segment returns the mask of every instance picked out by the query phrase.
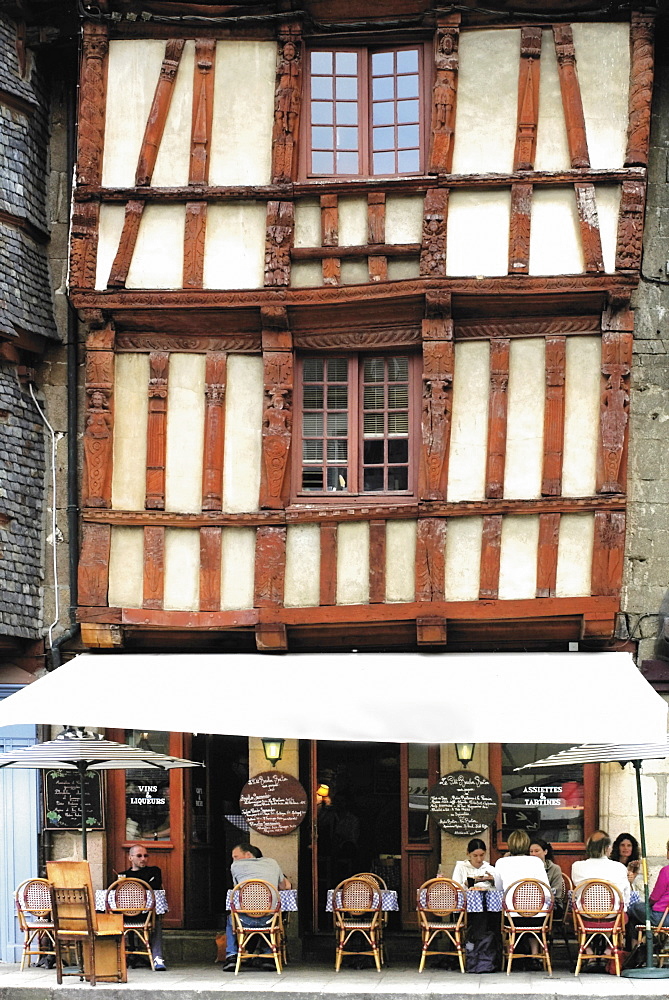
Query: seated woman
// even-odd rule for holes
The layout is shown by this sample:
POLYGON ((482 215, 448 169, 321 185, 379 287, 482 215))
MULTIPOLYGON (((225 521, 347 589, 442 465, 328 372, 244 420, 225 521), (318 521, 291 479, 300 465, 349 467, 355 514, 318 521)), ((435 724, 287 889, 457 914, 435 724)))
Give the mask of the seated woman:
POLYGON ((634 836, 626 832, 618 835, 613 843, 610 856, 611 860, 619 862, 626 866, 631 889, 642 889, 642 886, 638 884, 638 878, 640 867, 640 851, 638 842, 634 836))
POLYGON ((551 844, 542 838, 534 837, 531 842, 529 850, 530 855, 538 857, 544 864, 545 870, 556 902, 556 906, 562 909, 565 895, 565 886, 561 870, 558 865, 554 862, 553 849, 551 844))
MULTIPOLYGON (((495 865, 495 887, 504 891, 506 897, 507 890, 517 881, 525 879, 533 879, 542 883, 550 889, 550 884, 543 861, 538 857, 529 855, 531 839, 525 830, 514 830, 508 837, 509 854, 499 859, 495 865)), ((529 938, 532 955, 538 955, 539 949, 539 944, 536 938, 532 934, 529 938)), ((539 925, 543 922, 543 918, 524 918, 523 922, 529 926, 533 924, 539 925)), ((505 901, 510 905, 510 898, 505 901)))
MULTIPOLYGON (((651 924, 656 927, 659 923, 665 910, 669 905, 669 864, 661 868, 650 896, 651 915, 650 913, 651 924)), ((630 904, 628 912, 630 925, 634 930, 634 924, 645 924, 645 901, 630 904)), ((669 860, 669 841, 667 841, 667 857, 669 860)))
POLYGON ((452 877, 454 881, 465 887, 472 887, 477 883, 482 887, 490 887, 494 881, 494 867, 485 861, 486 847, 484 841, 479 838, 474 838, 467 844, 467 856, 465 860, 456 862, 452 877))

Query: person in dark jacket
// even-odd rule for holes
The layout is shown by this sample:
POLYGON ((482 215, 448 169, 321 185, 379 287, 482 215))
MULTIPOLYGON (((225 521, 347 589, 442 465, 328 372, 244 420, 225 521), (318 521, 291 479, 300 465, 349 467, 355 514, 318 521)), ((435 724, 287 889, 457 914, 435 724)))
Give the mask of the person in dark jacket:
MULTIPOLYGON (((147 848, 141 845, 133 845, 129 851, 130 867, 123 872, 119 872, 120 876, 140 879, 148 884, 154 890, 163 889, 161 868, 157 866, 148 865, 149 857, 147 848)), ((162 954, 162 915, 156 914, 154 928, 151 938, 151 949, 155 971, 167 971, 162 954)))

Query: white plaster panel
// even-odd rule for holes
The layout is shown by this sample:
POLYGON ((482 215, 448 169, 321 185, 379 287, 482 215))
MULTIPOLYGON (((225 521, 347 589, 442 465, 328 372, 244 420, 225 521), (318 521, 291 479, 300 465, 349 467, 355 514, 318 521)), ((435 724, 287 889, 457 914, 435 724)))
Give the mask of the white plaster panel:
POLYGON ((540 62, 539 105, 535 162, 535 170, 569 170, 571 166, 566 126, 560 88, 557 59, 552 29, 543 29, 542 34, 542 42, 540 62))
POLYGON ((202 474, 204 441, 205 383, 205 355, 172 353, 170 357, 168 384, 165 485, 165 510, 194 513, 202 510, 202 474))
POLYGON ((532 200, 530 246, 529 273, 539 275, 582 273, 585 269, 574 190, 567 188, 562 189, 550 188, 543 189, 535 187, 532 200))
POLYGON ((565 419, 563 459, 562 492, 564 496, 588 496, 594 494, 596 482, 596 466, 598 442, 601 381, 601 342, 598 336, 574 336, 566 339, 565 419))
POLYGON ((387 264, 387 276, 389 281, 414 279, 420 276, 420 266, 418 258, 397 259, 389 258, 387 264))
POLYGON ((385 221, 385 236, 387 244, 398 244, 421 243, 422 239, 422 230, 424 198, 420 196, 408 196, 390 195, 386 198, 385 221))
POLYGON ((480 584, 480 563, 482 543, 482 531, 483 519, 478 516, 449 518, 447 524, 445 570, 445 600, 450 601, 467 601, 478 600, 480 584))
POLYGON ((271 183, 271 140, 273 124, 277 42, 254 40, 218 40, 216 49, 212 135, 212 151, 208 182, 213 185, 257 185, 271 183))
POLYGON ((172 96, 163 134, 159 148, 152 178, 152 186, 184 186, 188 184, 190 163, 195 41, 187 40, 185 44, 176 78, 174 83, 172 96))
POLYGON ((145 505, 148 407, 149 355, 119 353, 115 358, 114 400, 113 466, 111 504, 113 509, 143 510, 145 505))
POLYGON ((180 289, 183 285, 183 265, 185 218, 185 205, 147 205, 142 215, 137 240, 126 283, 126 288, 180 289))
POLYGON ((369 522, 345 522, 339 524, 337 534, 337 583, 336 592, 337 604, 367 604, 369 600, 369 522))
POLYGON ((539 533, 539 515, 507 515, 502 518, 500 560, 499 599, 527 599, 536 597, 537 558, 539 533))
POLYGON ((294 261, 291 266, 291 287, 316 287, 323 285, 322 268, 321 261, 294 261))
POLYGON ((318 200, 314 199, 296 201, 295 208, 295 223, 294 246, 299 247, 312 247, 321 246, 322 242, 321 225, 321 210, 318 200))
POLYGON ((343 260, 341 263, 340 273, 342 285, 355 284, 365 284, 369 282, 369 275, 368 264, 366 260, 343 260))
POLYGON ((199 610, 200 554, 200 534, 199 529, 165 528, 165 536, 164 599, 163 603, 165 610, 199 610))
POLYGON ((596 199, 605 272, 610 273, 615 272, 615 264, 618 218, 621 194, 621 187, 617 185, 597 185, 596 190, 596 199))
POLYGON ((106 289, 111 268, 117 252, 124 223, 125 210, 123 205, 104 204, 100 206, 99 229, 96 270, 96 289, 106 289))
POLYGON ((263 396, 263 367, 262 358, 258 356, 230 355, 227 361, 227 378, 223 497, 223 509, 227 512, 249 512, 258 510, 261 466, 261 443, 263 396))
POLYGON ((338 230, 340 246, 362 246, 368 243, 367 201, 366 197, 339 197, 338 202, 338 230))
POLYGON ((538 498, 541 494, 545 392, 545 338, 534 338, 525 340, 512 340, 510 346, 506 451, 504 482, 504 498, 538 498))
POLYGON ((413 520, 388 520, 386 524, 386 590, 385 599, 389 602, 410 602, 415 600, 415 562, 417 522, 413 520))
POLYGON ((511 197, 510 190, 453 190, 449 198, 446 270, 448 275, 459 276, 497 276, 507 274, 511 197))
POLYGON ((264 267, 266 220, 266 204, 251 202, 209 205, 205 243, 203 284, 205 288, 234 289, 263 287, 264 279, 264 267))
POLYGON ((111 539, 109 564, 108 602, 110 607, 140 608, 143 602, 143 553, 144 535, 143 528, 114 526, 111 530, 111 539))
POLYGON ((453 400, 447 497, 448 501, 476 500, 485 498, 485 475, 487 455, 487 438, 490 350, 488 341, 468 342, 456 342, 453 387, 453 400))
POLYGON ((621 168, 624 163, 628 118, 629 77, 630 69, 629 24, 623 23, 574 23, 572 27, 577 69, 581 92, 591 168, 621 168))
POLYGON ((254 575, 256 531, 253 527, 227 527, 222 529, 221 607, 223 611, 254 607, 254 575))
POLYGON ((556 582, 556 597, 583 596, 591 596, 591 574, 594 539, 594 514, 562 514, 560 520, 556 582))
POLYGON ((136 40, 112 40, 109 44, 104 152, 102 172, 102 185, 113 187, 133 187, 139 154, 165 51, 165 41, 148 39, 136 40))
POLYGON ((520 50, 520 30, 516 29, 463 31, 460 35, 458 84, 452 173, 512 172, 517 113, 520 50))
POLYGON ((286 563, 284 589, 284 605, 290 607, 318 606, 320 602, 320 525, 315 524, 288 525, 286 545, 286 563))

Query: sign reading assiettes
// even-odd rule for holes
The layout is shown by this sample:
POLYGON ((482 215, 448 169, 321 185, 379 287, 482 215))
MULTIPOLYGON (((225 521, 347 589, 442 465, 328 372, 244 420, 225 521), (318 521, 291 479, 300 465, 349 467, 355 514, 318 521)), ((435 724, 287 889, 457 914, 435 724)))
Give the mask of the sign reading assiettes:
POLYGON ((298 827, 306 815, 307 807, 307 797, 304 788, 295 777, 283 772, 273 770, 259 773, 250 779, 242 789, 240 797, 241 811, 250 827, 260 833, 270 836, 282 836, 292 832, 298 827))
POLYGON ((481 832, 491 825, 497 814, 499 800, 495 788, 485 776, 467 770, 463 770, 443 775, 438 784, 430 788, 429 797, 429 812, 442 829, 454 836, 465 836, 470 837, 481 832))

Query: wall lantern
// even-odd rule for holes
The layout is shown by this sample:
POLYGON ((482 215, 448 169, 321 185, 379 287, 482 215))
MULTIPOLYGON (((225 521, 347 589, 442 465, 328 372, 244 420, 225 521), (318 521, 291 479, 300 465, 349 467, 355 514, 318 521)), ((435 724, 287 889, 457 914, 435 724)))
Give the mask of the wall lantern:
POLYGON ((274 768, 280 758, 281 759, 284 747, 285 739, 279 738, 267 738, 263 737, 262 741, 265 758, 269 761, 274 768))
POLYGON ((468 765, 472 761, 476 744, 474 743, 456 743, 455 746, 458 759, 465 769, 468 765))

